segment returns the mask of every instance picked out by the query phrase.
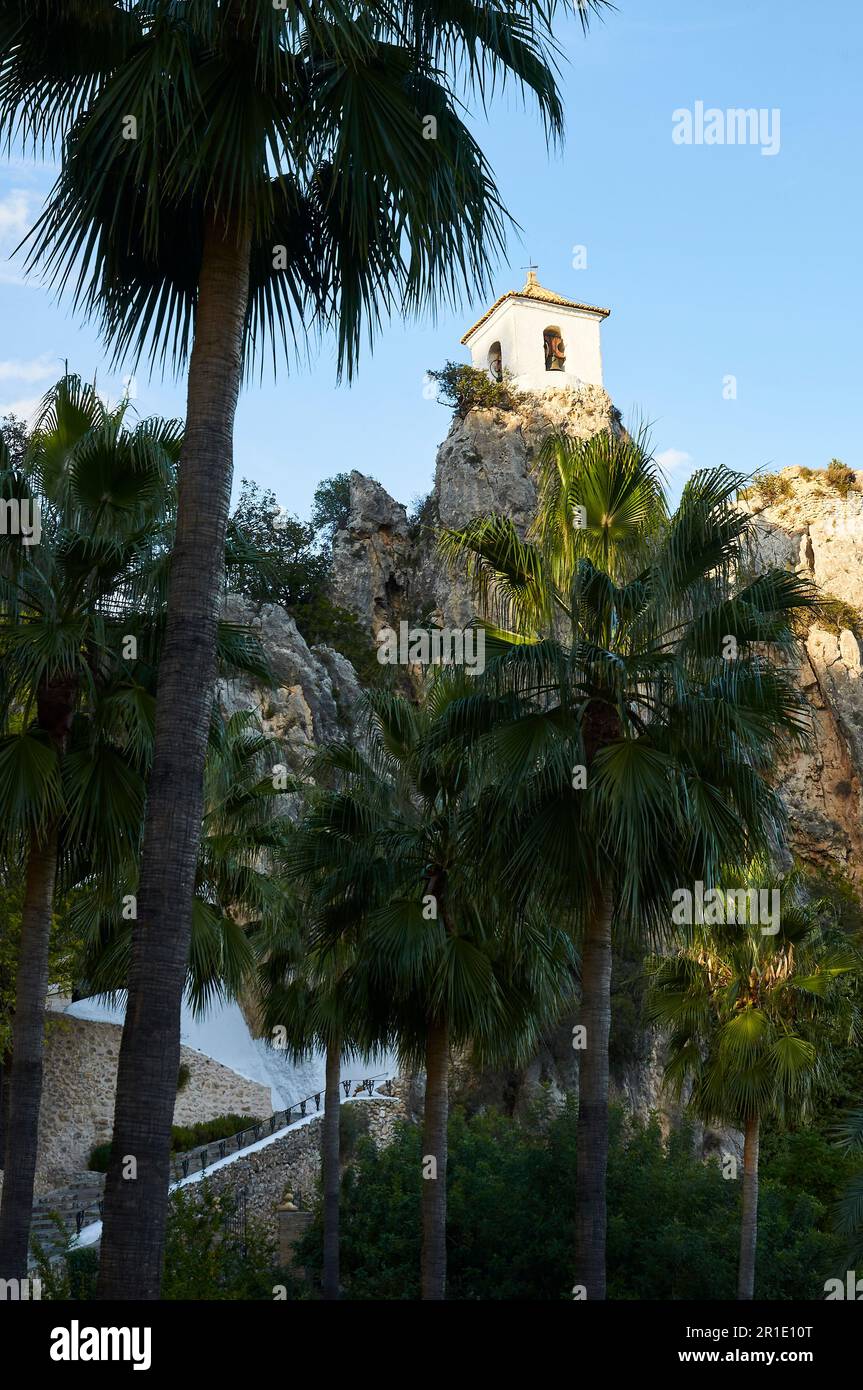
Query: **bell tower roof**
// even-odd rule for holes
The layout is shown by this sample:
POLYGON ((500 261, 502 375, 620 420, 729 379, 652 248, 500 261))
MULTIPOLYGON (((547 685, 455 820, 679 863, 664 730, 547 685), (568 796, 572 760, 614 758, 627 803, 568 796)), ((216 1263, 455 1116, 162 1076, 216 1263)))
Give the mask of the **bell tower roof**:
POLYGON ((465 346, 477 331, 493 316, 502 305, 511 300, 523 300, 536 301, 597 315, 603 319, 609 316, 610 309, 595 306, 565 298, 539 284, 535 268, 529 267, 527 273, 527 278, 522 290, 510 290, 498 298, 460 340, 465 346))

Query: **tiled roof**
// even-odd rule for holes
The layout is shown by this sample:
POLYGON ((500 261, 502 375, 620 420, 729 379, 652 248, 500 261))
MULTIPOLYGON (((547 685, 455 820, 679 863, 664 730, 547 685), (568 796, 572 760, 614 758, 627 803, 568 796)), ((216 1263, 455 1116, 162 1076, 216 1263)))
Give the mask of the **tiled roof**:
POLYGON ((482 316, 466 333, 460 341, 465 345, 471 337, 505 301, 514 298, 521 298, 539 301, 564 307, 579 309, 598 314, 605 318, 611 313, 610 309, 594 306, 564 298, 540 285, 537 280, 535 273, 531 270, 522 291, 512 290, 499 297, 482 316))

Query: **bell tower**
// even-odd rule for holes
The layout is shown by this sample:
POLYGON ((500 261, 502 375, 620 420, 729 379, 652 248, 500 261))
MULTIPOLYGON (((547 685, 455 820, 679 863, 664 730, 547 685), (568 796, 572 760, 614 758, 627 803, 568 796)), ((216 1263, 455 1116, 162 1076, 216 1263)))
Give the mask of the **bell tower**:
POLYGON ((511 373, 516 388, 534 392, 575 387, 586 383, 603 386, 600 327, 610 310, 567 299, 539 285, 535 267, 529 267, 525 284, 520 291, 512 290, 499 297, 460 341, 470 349, 473 367, 487 371, 499 381, 505 371, 511 373))

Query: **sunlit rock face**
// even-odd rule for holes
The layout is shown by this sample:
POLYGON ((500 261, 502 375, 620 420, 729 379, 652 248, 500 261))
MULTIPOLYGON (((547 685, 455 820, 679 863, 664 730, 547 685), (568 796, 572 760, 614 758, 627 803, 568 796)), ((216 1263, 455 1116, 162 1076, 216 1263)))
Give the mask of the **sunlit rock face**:
MULTIPOLYGON (((791 845, 807 863, 839 869, 859 884, 863 883, 863 516, 863 473, 844 495, 828 482, 827 474, 794 467, 778 475, 780 496, 768 502, 756 491, 740 504, 755 517, 754 568, 789 568, 810 575, 823 592, 844 606, 813 622, 801 650, 800 681, 811 709, 811 747, 796 754, 777 774, 789 808, 791 845)), ((575 438, 587 438, 603 429, 620 430, 620 416, 601 386, 526 395, 517 411, 471 409, 463 420, 456 417, 438 451, 434 488, 418 525, 409 529, 405 512, 379 485, 355 473, 351 480, 351 513, 348 527, 336 535, 337 598, 374 631, 401 618, 463 625, 474 615, 474 605, 462 579, 447 572, 434 548, 439 526, 460 527, 478 515, 494 512, 511 517, 521 532, 529 525, 536 499, 530 467, 546 434, 561 429, 575 438)))
POLYGON ((431 618, 444 625, 465 625, 475 610, 463 581, 447 572, 436 551, 435 540, 439 527, 459 528, 477 516, 496 512, 510 517, 522 533, 533 515, 537 495, 530 470, 542 441, 550 432, 563 432, 574 438, 588 438, 602 430, 621 428, 619 414, 602 386, 584 385, 523 395, 517 410, 471 409, 464 418, 454 418, 437 454, 434 487, 419 518, 410 526, 405 510, 379 484, 354 471, 351 476, 349 522, 334 538, 334 601, 351 610, 373 635, 383 626, 404 619, 419 621, 431 618))
POLYGON ((756 489, 743 504, 756 518, 757 565, 792 569, 810 575, 829 604, 828 611, 810 625, 802 655, 800 679, 812 712, 812 747, 795 755, 779 773, 789 811, 792 846, 806 861, 844 871, 859 886, 863 885, 863 666, 861 662, 861 635, 863 631, 863 472, 843 494, 831 485, 826 472, 792 467, 777 475, 779 482, 766 498, 756 489))
MULTIPOLYGON (((621 428, 619 415, 602 387, 588 386, 573 390, 546 392, 525 399, 517 411, 473 410, 452 424, 438 452, 434 489, 415 520, 379 484, 355 472, 351 477, 349 522, 334 538, 335 601, 354 612, 371 634, 402 619, 463 625, 475 610, 463 582, 445 571, 435 548, 439 526, 457 527, 486 512, 508 514, 522 532, 530 522, 536 499, 530 468, 545 434, 559 428, 578 438, 621 428)), ((806 572, 838 604, 812 624, 801 647, 800 681, 811 710, 811 747, 795 754, 776 774, 788 807, 792 848, 809 864, 838 870, 863 886, 863 532, 863 473, 844 496, 828 483, 826 474, 792 468, 779 475, 785 495, 768 502, 756 492, 741 503, 756 519, 755 570, 774 566, 806 572)), ((233 708, 244 707, 250 695, 298 755, 349 727, 359 687, 351 665, 335 652, 306 646, 290 618, 279 610, 266 610, 255 619, 276 671, 277 689, 256 693, 249 687, 224 692, 233 708)), ((481 1096, 518 1109, 541 1086, 558 1095, 577 1090, 577 1064, 571 1050, 570 1019, 556 1031, 527 1069, 475 1079, 481 1096)), ((642 1035, 613 1065, 614 1093, 628 1109, 644 1115, 658 1109, 665 1123, 674 1123, 678 1112, 661 1093, 662 1043, 642 1035)), ((707 1132, 700 1137, 705 1152, 720 1140, 707 1132)))

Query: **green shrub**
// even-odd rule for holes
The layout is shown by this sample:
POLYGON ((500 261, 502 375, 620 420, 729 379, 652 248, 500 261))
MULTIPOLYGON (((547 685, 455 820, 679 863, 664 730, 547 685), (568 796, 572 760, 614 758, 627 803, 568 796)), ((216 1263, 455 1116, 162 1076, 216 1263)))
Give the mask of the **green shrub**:
MULTIPOLYGON (((448 1177, 448 1297, 454 1300, 569 1300, 572 1292, 575 1213, 577 1106, 571 1099, 559 1111, 540 1106, 525 1124, 490 1109, 469 1118, 457 1111, 450 1120, 448 1177)), ((609 1298, 627 1300, 734 1299, 739 1242, 740 1182, 725 1180, 716 1161, 703 1162, 694 1152, 691 1126, 676 1129, 665 1142, 657 1119, 645 1125, 613 1112, 608 1175, 608 1250, 609 1298)), ((823 1285, 843 1251, 840 1240, 830 1231, 831 1208, 849 1166, 824 1139, 805 1130, 801 1135, 771 1136, 762 1168, 756 1296, 767 1299, 823 1298, 823 1285)), ((402 1124, 392 1144, 380 1152, 369 1138, 361 1138, 343 1181, 341 1267, 348 1299, 415 1299, 419 1297, 421 1137, 418 1127, 402 1124)), ((297 1250, 297 1261, 318 1269, 323 1255, 321 1211, 297 1250)))
POLYGON ((362 1104, 344 1104, 340 1106, 339 1121, 339 1131, 340 1153, 343 1161, 349 1160, 355 1153, 359 1139, 368 1134, 370 1117, 368 1107, 362 1104))
POLYGON ((856 475, 854 471, 839 459, 834 458, 830 462, 827 469, 827 483, 844 498, 856 486, 856 475))
POLYGON ((742 491, 741 496, 748 498, 756 497, 766 505, 770 505, 793 496, 793 489, 792 480, 777 474, 766 473, 757 476, 750 487, 742 491))
POLYGON ((102 1173, 107 1173, 110 1160, 112 1145, 112 1141, 107 1141, 96 1145, 91 1149, 87 1165, 89 1170, 102 1173))
POLYGON ((819 624, 827 630, 838 635, 844 629, 848 629, 857 636, 863 635, 863 617, 856 607, 826 592, 822 592, 818 602, 817 615, 819 624))
POLYGON ((439 526, 439 520, 434 489, 424 495, 418 495, 414 498, 408 511, 408 519, 409 535, 412 540, 418 539, 422 532, 436 530, 439 526))
POLYGON ((228 1113, 208 1120, 185 1126, 172 1126, 172 1152, 186 1152, 248 1129, 261 1122, 258 1117, 228 1113))
POLYGON ((190 1066, 186 1063, 181 1063, 179 1067, 178 1074, 177 1085, 176 1089, 178 1094, 185 1090, 189 1083, 191 1073, 190 1066))
POLYGON ((343 654, 353 665, 364 683, 377 679, 380 671, 371 634, 360 624, 353 613, 338 606, 328 597, 332 578, 332 538, 338 528, 348 522, 350 475, 343 473, 321 483, 315 493, 311 520, 305 523, 281 510, 273 492, 243 478, 240 497, 229 524, 228 553, 233 559, 230 578, 232 587, 258 609, 265 604, 281 605, 294 619, 301 635, 309 645, 328 645, 343 654))
MULTIPOLYGON (((262 1123, 258 1117, 228 1113, 206 1121, 184 1126, 172 1125, 172 1153, 184 1153, 252 1128, 257 1123, 262 1123)), ((92 1147, 88 1162, 89 1171, 108 1172, 112 1145, 110 1140, 92 1147)))
POLYGON ((291 609, 299 631, 309 646, 322 645, 335 649, 351 662, 362 682, 368 684, 379 677, 380 667, 376 657, 376 648, 370 633, 351 612, 333 603, 325 592, 316 592, 291 609))
MULTIPOLYGON (((206 1180, 189 1188, 176 1190, 170 1197, 166 1239, 166 1261, 161 1297, 166 1300, 272 1300, 278 1287, 283 1286, 289 1298, 309 1297, 306 1285, 289 1272, 278 1267, 274 1243, 253 1219, 247 1219, 244 1230, 236 1219, 237 1207, 230 1189, 215 1196, 206 1180)), ((94 1300, 99 1260, 93 1247, 70 1248, 71 1239, 58 1217, 57 1232, 68 1241, 61 1260, 47 1253, 37 1240, 33 1242, 36 1272, 41 1282, 41 1296, 44 1301, 94 1300)))
POLYGON ((331 544, 336 531, 347 526, 350 513, 350 473, 342 472, 320 482, 315 490, 310 523, 315 533, 323 533, 327 543, 331 544))
POLYGON ((166 1246, 165 1272, 161 1298, 170 1301, 199 1300, 273 1300, 276 1285, 286 1285, 290 1296, 297 1296, 297 1284, 287 1272, 278 1268, 274 1243, 257 1223, 248 1219, 244 1233, 234 1222, 236 1203, 229 1189, 215 1195, 206 1180, 187 1189, 180 1189, 171 1194, 166 1246))
POLYGON ((99 1268, 99 1256, 93 1247, 86 1246, 69 1250, 66 1255, 66 1264, 69 1282, 69 1299, 84 1301, 95 1299, 96 1287, 99 1268))
POLYGON ((449 360, 442 369, 428 372, 428 376, 437 383, 439 403, 451 406, 459 418, 464 418, 472 408, 512 410, 516 409, 523 397, 514 387, 512 374, 504 369, 503 381, 497 381, 486 371, 449 360))

